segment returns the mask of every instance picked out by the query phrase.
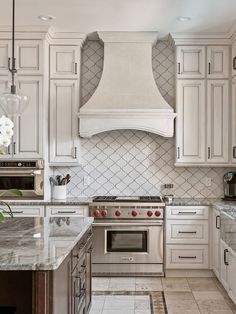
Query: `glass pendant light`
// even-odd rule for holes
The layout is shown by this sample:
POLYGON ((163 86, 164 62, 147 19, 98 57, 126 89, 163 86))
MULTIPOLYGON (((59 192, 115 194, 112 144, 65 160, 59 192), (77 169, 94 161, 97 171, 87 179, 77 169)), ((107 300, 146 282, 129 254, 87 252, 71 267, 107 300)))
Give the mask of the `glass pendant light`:
POLYGON ((29 102, 29 98, 21 93, 20 90, 17 78, 16 62, 15 55, 15 0, 13 0, 12 21, 12 58, 8 60, 9 78, 7 90, 2 94, 0 96, 0 105, 5 114, 10 117, 20 116, 27 106, 29 102))

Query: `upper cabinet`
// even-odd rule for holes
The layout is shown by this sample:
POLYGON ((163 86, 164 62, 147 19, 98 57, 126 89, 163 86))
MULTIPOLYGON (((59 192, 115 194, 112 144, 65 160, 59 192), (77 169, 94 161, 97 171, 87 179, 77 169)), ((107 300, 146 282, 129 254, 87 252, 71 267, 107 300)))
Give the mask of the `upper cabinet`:
POLYGON ((207 76, 209 79, 220 78, 228 78, 229 76, 229 47, 227 46, 208 46, 207 49, 207 68, 208 66, 207 72, 207 76))
POLYGON ((205 158, 205 86, 204 81, 200 80, 178 80, 177 85, 177 110, 178 114, 176 120, 176 127, 177 135, 176 133, 177 158, 177 162, 204 162, 205 158))
MULTIPOLYGON (((16 50, 16 67, 18 71, 18 75, 43 75, 43 44, 41 40, 16 40, 15 44, 16 50)), ((0 75, 8 75, 8 59, 12 57, 11 46, 11 40, 0 40, 0 75)))
POLYGON ((207 150, 208 148, 207 157, 208 162, 213 163, 228 163, 229 161, 228 151, 229 129, 229 84, 228 80, 209 80, 207 83, 207 150))
POLYGON ((180 78, 204 78, 205 74, 205 47, 203 46, 178 46, 176 51, 177 63, 177 77, 180 78))
POLYGON ((79 69, 78 65, 79 59, 79 49, 81 49, 77 46, 61 46, 57 45, 59 46, 51 46, 50 49, 50 78, 53 79, 78 79, 78 73, 79 69))
POLYGON ((231 155, 232 161, 235 165, 236 161, 236 76, 235 76, 232 81, 232 117, 231 122, 232 120, 232 146, 231 155))

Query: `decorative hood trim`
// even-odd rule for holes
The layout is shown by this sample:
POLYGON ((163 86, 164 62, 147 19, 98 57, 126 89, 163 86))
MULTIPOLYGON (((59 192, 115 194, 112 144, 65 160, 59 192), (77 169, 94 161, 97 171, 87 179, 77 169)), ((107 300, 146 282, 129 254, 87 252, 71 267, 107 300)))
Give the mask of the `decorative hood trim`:
POLYGON ((89 137, 95 134, 107 131, 121 129, 133 129, 142 130, 158 134, 165 137, 172 137, 173 135, 175 113, 168 103, 164 100, 159 91, 154 80, 152 68, 152 46, 158 37, 156 32, 98 32, 100 38, 104 43, 104 64, 102 76, 98 86, 95 92, 85 105, 81 107, 79 112, 80 122, 80 137, 89 137))

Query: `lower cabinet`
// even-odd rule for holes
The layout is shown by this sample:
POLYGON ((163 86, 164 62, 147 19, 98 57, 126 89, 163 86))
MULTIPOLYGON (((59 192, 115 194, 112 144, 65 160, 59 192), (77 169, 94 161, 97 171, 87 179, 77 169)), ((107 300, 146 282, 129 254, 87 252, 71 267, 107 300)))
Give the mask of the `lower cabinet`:
POLYGON ((212 268, 217 278, 219 279, 220 273, 220 249, 219 251, 220 243, 220 211, 216 209, 213 208, 212 219, 212 268))
MULTIPOLYGON (((11 206, 11 209, 14 217, 44 217, 44 206, 31 206, 13 205, 15 206, 11 206)), ((5 217, 9 217, 9 211, 6 209, 0 209, 0 210, 4 215, 5 217)))
POLYGON ((54 205, 56 206, 46 206, 46 216, 51 217, 71 217, 75 216, 80 217, 84 217, 88 216, 88 206, 83 206, 79 205, 75 206, 70 205, 66 206, 64 205, 58 206, 54 205))
POLYGON ((236 305, 236 275, 235 277, 236 271, 236 254, 224 241, 220 240, 220 260, 221 264, 220 269, 220 280, 222 284, 227 291, 230 297, 236 305))

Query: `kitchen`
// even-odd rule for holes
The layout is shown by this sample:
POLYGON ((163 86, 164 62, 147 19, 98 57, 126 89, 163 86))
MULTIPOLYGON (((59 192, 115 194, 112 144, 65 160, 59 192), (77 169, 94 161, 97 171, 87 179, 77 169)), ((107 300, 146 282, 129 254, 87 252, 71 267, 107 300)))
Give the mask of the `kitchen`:
POLYGON ((1 210, 5 219, 0 225, 0 292, 0 313, 72 313, 111 314, 190 313, 236 313, 236 257, 234 240, 235 228, 235 197, 236 127, 236 45, 235 2, 228 0, 224 5, 218 1, 184 1, 180 7, 178 1, 122 2, 118 4, 95 1, 93 5, 79 1, 41 1, 35 6, 28 0, 15 0, 15 38, 12 38, 12 1, 1 0, 2 7, 0 33, 0 116, 6 115, 14 122, 13 135, 0 156, 0 190, 19 189, 24 195, 19 197, 9 194, 1 198, 10 204, 13 215, 13 221, 5 205, 1 210), (29 97, 29 104, 20 112, 9 112, 13 109, 4 105, 5 91, 15 69, 22 95, 29 97), (24 293, 19 283, 25 281, 24 293), (7 285, 15 280, 18 284, 7 285))

